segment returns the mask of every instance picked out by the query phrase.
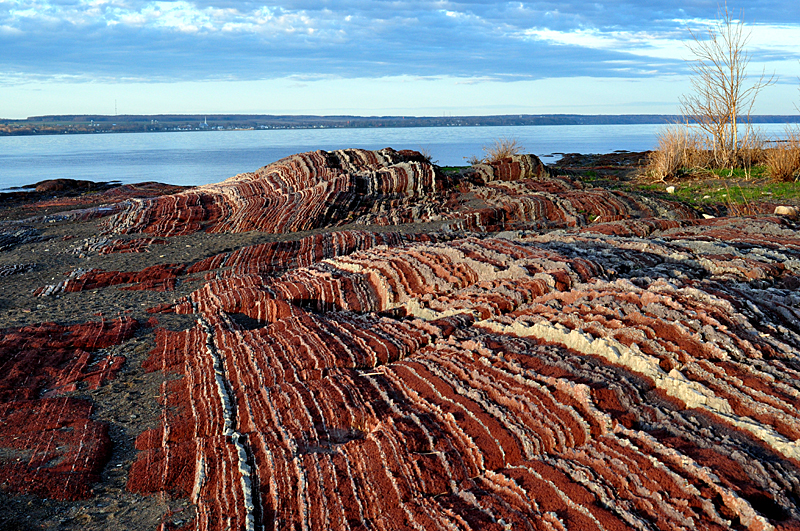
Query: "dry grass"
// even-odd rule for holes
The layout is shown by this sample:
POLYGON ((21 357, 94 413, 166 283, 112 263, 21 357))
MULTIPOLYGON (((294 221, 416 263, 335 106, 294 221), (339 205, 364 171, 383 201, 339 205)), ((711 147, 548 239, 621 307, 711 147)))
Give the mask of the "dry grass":
POLYGON ((769 159, 783 157, 787 159, 783 164, 789 164, 790 153, 800 153, 800 133, 793 133, 793 139, 777 149, 767 149, 767 143, 759 132, 749 127, 745 128, 745 134, 741 137, 734 157, 729 153, 725 156, 721 156, 712 139, 688 126, 674 126, 662 130, 658 135, 657 149, 649 155, 646 173, 651 177, 663 181, 669 178, 674 178, 689 174, 701 175, 712 173, 719 175, 722 169, 731 175, 743 173, 747 180, 756 166, 770 165, 769 159))
POLYGON ((432 157, 433 157, 430 147, 426 146, 420 146, 418 151, 428 163, 433 164, 437 164, 438 160, 434 161, 432 157))
POLYGON ((725 186, 726 194, 725 194, 728 211, 728 216, 737 217, 752 216, 758 214, 757 209, 755 209, 742 191, 741 186, 735 189, 731 189, 726 182, 725 186), (734 194, 734 190, 741 196, 741 199, 734 194))
POLYGON ((769 174, 774 180, 784 182, 796 181, 800 176, 800 131, 796 130, 787 129, 786 138, 775 143, 774 147, 767 149, 765 153, 765 162, 769 174))
POLYGON ((710 157, 704 141, 697 135, 685 127, 674 126, 666 128, 659 132, 657 148, 648 157, 647 173, 657 179, 664 180, 708 165, 710 157))
POLYGON ((482 149, 485 155, 482 159, 475 156, 468 158, 467 161, 471 165, 496 162, 512 156, 521 154, 524 149, 520 142, 516 139, 501 138, 495 140, 491 145, 485 146, 482 149))
POLYGON ((748 128, 744 137, 740 141, 736 166, 744 169, 748 179, 749 178, 753 167, 765 164, 766 160, 766 142, 761 134, 751 128, 748 128))
POLYGON ((502 138, 494 141, 494 142, 491 146, 485 147, 483 149, 486 155, 486 160, 489 162, 495 162, 521 153, 524 149, 517 139, 512 139, 502 138))

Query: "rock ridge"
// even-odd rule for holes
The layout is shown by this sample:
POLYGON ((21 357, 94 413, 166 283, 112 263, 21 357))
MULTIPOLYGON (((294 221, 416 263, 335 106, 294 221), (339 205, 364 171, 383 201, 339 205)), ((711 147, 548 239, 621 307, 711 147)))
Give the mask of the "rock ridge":
MULTIPOLYGON (((379 529, 540 530, 703 529, 800 530, 800 234, 793 219, 771 215, 706 219, 683 205, 590 186, 574 176, 557 175, 530 154, 447 174, 415 152, 386 149, 305 152, 214 185, 121 201, 101 217, 104 233, 73 244, 88 265, 39 286, 37 301, 102 293, 148 301, 153 345, 141 367, 159 381, 156 420, 137 433, 125 489, 148 499, 185 500, 192 508, 189 518, 165 511, 158 529, 379 529), (169 328, 155 321, 179 318, 185 326, 169 328), (220 236, 218 247, 196 247, 220 236)), ((5 330, 0 345, 0 419, 0 480, 5 491, 68 499, 90 498, 112 444, 102 423, 92 419, 91 403, 69 394, 80 386, 106 386, 125 363, 107 349, 127 342, 148 317, 123 317, 80 324, 46 324, 5 330), (59 410, 43 426, 31 421, 34 412, 59 410)), ((16 247, 45 234, 36 228, 7 240, 16 247)))

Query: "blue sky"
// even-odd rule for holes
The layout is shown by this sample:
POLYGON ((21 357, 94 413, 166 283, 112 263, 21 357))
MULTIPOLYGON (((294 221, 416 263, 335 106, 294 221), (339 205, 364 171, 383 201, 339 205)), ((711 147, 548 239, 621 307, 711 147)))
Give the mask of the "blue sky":
MULTIPOLYGON (((702 31, 718 15, 717 1, 582 2, 513 2, 425 0, 297 0, 269 4, 223 0, 0 0, 0 117, 15 118, 45 114, 105 114, 122 113, 254 113, 287 114, 428 115, 576 113, 677 113, 679 95, 689 91, 686 42, 689 27, 702 31)), ((800 1, 774 0, 728 6, 737 15, 743 13, 751 33, 752 70, 779 73, 780 83, 766 90, 757 102, 756 113, 793 114, 800 99, 800 1)))

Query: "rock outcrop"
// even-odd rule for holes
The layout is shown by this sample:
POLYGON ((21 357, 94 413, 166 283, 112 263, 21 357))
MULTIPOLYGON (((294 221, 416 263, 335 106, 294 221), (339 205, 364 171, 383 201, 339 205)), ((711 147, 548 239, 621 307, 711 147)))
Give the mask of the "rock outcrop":
POLYGON ((647 202, 628 194, 603 190, 587 190, 575 179, 550 176, 536 156, 520 156, 495 163, 479 165, 457 180, 445 176, 416 152, 387 150, 376 152, 360 150, 320 151, 295 155, 264 167, 253 173, 242 174, 218 184, 204 186, 167 196, 129 201, 126 208, 109 219, 107 228, 114 233, 146 233, 161 237, 189 234, 203 230, 209 233, 259 231, 278 234, 339 226, 349 223, 387 226, 407 223, 440 222, 453 230, 496 231, 518 228, 536 229, 580 226, 592 222, 661 215, 672 218, 697 217, 694 212, 678 204, 651 200, 647 202))
POLYGON ((324 259, 305 256, 277 276, 259 247, 202 263, 196 270, 226 269, 170 311, 196 314, 198 324, 185 332, 163 332, 147 366, 173 376, 165 390, 161 428, 142 434, 128 487, 137 492, 176 491, 198 505, 194 528, 353 529, 458 528, 462 529, 795 528, 799 517, 797 502, 800 426, 798 383, 800 238, 792 227, 776 218, 616 222, 579 230, 513 238, 469 238, 443 242, 397 241, 324 259))
POLYGON ((90 495, 91 489, 106 461, 110 448, 107 425, 91 420, 92 402, 63 395, 76 390, 78 383, 88 388, 95 388, 112 378, 125 361, 122 357, 105 354, 100 350, 130 339, 138 324, 130 318, 68 326, 47 322, 35 327, 0 330, 0 458, 0 482, 5 489, 63 500, 84 498, 90 495))
MULTIPOLYGON (((172 289, 189 275, 199 284, 173 301, 150 308, 152 313, 191 315, 195 323, 184 330, 160 328, 144 368, 162 375, 159 420, 138 436, 126 488, 135 493, 189 499, 195 515, 182 529, 212 530, 589 529, 800 529, 800 234, 791 218, 770 216, 705 219, 681 204, 585 186, 569 176, 552 176, 537 158, 526 155, 447 176, 414 152, 348 150, 300 154, 220 183, 168 195, 124 201, 106 223, 106 239, 86 243, 85 253, 169 248, 176 235, 261 231, 264 241, 206 254, 186 263, 159 264, 131 272, 93 268, 73 270, 64 281, 42 288, 41 296, 105 289, 172 289)), ((23 453, 42 446, 13 469, 0 468, 0 478, 19 491, 64 498, 85 496, 108 441, 89 418, 91 405, 69 406, 70 415, 13 444, 30 409, 59 408, 70 385, 111 378, 120 360, 89 361, 92 349, 126 340, 136 322, 122 321, 6 332, 6 337, 41 338, 36 351, 9 340, 0 341, 0 360, 13 369, 0 392, 3 419, 22 419, 0 429, 0 447, 23 453), (57 458, 75 471, 58 477, 47 464, 57 458), (43 474, 77 481, 40 488, 43 474), (91 432, 77 454, 59 450, 91 432), (91 326, 98 327, 91 348, 82 342, 91 326), (43 364, 23 378, 22 365, 43 364), (45 347, 43 337, 61 338, 45 347)))

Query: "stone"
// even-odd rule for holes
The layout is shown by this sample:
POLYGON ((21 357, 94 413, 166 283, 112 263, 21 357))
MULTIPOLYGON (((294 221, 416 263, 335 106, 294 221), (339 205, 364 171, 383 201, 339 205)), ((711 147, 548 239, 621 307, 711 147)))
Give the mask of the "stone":
MULTIPOLYGON (((162 331, 146 368, 168 374, 162 426, 142 434, 135 443, 140 452, 127 486, 136 493, 174 492, 198 505, 193 529, 221 529, 224 516, 233 527, 297 525, 311 529, 351 528, 367 521, 385 529, 449 527, 483 529, 499 520, 519 529, 550 518, 589 529, 624 529, 634 522, 665 526, 721 527, 733 518, 755 529, 770 529, 776 513, 795 521, 800 515, 789 491, 798 478, 800 418, 795 390, 799 329, 798 297, 755 287, 752 281, 780 282, 800 275, 800 238, 794 230, 768 218, 718 218, 707 220, 623 220, 517 238, 472 237, 436 242, 380 236, 381 245, 338 245, 340 253, 312 253, 325 245, 318 235, 295 243, 295 255, 287 243, 254 246, 202 261, 190 271, 224 271, 168 311, 196 314, 198 325, 182 332, 162 331)), ((349 232, 329 236, 344 243, 349 232)))
POLYGON ((776 206, 774 212, 775 215, 779 215, 787 217, 793 219, 798 219, 798 211, 796 207, 790 206, 776 206))
POLYGON ((578 181, 565 176, 552 177, 537 157, 529 155, 475 167, 459 180, 446 177, 416 152, 398 152, 388 148, 377 152, 361 150, 319 151, 293 155, 253 172, 239 175, 217 184, 203 186, 170 195, 130 202, 106 220, 109 233, 122 234, 145 232, 156 238, 204 232, 210 233, 260 231, 277 234, 334 227, 349 224, 389 226, 398 224, 436 222, 453 230, 496 232, 504 230, 562 228, 634 217, 651 217, 662 214, 672 218, 697 218, 697 213, 676 203, 651 199, 646 202, 630 194, 599 189, 587 189, 578 181), (456 189, 467 182, 473 183, 473 201, 467 202, 453 201, 456 189))
POLYGON ((35 191, 40 192, 68 191, 91 190, 96 184, 90 181, 60 178, 41 181, 35 185, 35 191))
MULTIPOLYGON (((195 290, 147 311, 191 315, 195 324, 175 330, 160 327, 143 369, 161 375, 158 420, 137 436, 126 488, 138 494, 188 499, 194 510, 180 526, 197 530, 248 529, 797 529, 800 518, 797 496, 800 479, 800 237, 793 223, 775 216, 708 217, 674 202, 590 187, 568 176, 555 176, 533 156, 517 157, 448 176, 413 151, 324 150, 299 154, 217 184, 119 203, 106 219, 104 236, 79 247, 88 254, 145 250, 152 245, 203 248, 175 235, 256 231, 250 244, 176 263, 125 271, 76 269, 40 294, 128 288, 169 289, 188 275, 203 279, 195 290)), ((66 327, 52 324, 7 332, 5 373, 0 418, 14 421, 0 432, 1 477, 11 490, 70 499, 84 495, 109 449, 101 426, 91 420, 91 404, 68 395, 78 381, 98 386, 112 377, 119 362, 85 338, 99 336, 101 345, 125 340, 133 323, 121 320, 66 327), (49 470, 65 454, 80 487, 64 484, 65 469, 49 470), (77 457, 53 450, 65 445, 85 453, 77 457), (86 433, 83 446, 65 438, 86 433)))
POLYGON ((122 342, 131 337, 138 326, 136 321, 124 318, 113 321, 92 322, 68 327, 47 322, 37 326, 0 330, 0 447, 0 486, 13 492, 28 493, 58 500, 71 500, 87 498, 91 495, 91 484, 97 481, 110 453, 110 442, 107 424, 91 420, 93 405, 88 401, 68 396, 81 383, 92 390, 114 378, 125 358, 97 352, 102 349, 122 342))

